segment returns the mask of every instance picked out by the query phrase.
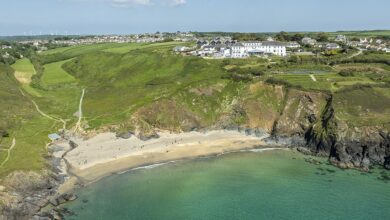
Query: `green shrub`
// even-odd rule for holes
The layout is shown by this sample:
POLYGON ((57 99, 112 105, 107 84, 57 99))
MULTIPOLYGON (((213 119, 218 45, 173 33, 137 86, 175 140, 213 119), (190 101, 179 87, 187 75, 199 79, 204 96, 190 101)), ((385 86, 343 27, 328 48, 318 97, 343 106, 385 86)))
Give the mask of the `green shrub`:
POLYGON ((343 77, 353 77, 354 75, 354 71, 350 69, 343 69, 345 70, 341 70, 338 74, 343 77))

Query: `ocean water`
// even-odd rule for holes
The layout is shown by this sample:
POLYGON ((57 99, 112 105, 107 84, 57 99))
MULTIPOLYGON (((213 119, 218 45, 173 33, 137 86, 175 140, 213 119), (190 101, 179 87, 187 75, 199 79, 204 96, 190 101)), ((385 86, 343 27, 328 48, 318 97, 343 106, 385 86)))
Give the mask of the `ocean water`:
POLYGON ((74 215, 68 215, 65 219, 98 220, 113 220, 136 219, 156 220, 197 219, 335 219, 390 219, 390 183, 380 178, 390 172, 375 168, 372 173, 363 173, 353 170, 342 170, 329 165, 322 159, 323 164, 317 165, 307 162, 308 157, 288 150, 277 150, 260 152, 244 152, 229 154, 217 157, 183 161, 166 164, 147 169, 138 169, 121 174, 108 177, 77 191, 78 200, 64 205, 74 215))

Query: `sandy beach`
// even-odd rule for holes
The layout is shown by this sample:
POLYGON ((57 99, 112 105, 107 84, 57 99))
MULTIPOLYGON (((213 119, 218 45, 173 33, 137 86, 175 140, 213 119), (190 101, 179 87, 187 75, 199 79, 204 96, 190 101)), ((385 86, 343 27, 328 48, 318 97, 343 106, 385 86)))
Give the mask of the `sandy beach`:
MULTIPOLYGON (((268 136, 260 137, 252 136, 236 131, 218 130, 220 131, 200 132, 192 132, 176 134, 168 133, 159 133, 159 138, 144 141, 134 136, 128 139, 119 138, 113 133, 101 133, 96 136, 86 140, 80 138, 72 140, 79 146, 68 152, 64 157, 67 163, 69 173, 75 175, 67 180, 65 185, 60 187, 60 192, 65 192, 72 188, 76 182, 81 181, 84 183, 89 183, 111 174, 125 171, 133 168, 171 161, 206 156, 215 155, 247 149, 266 147, 262 140, 268 136)), ((64 150, 67 143, 62 143, 64 150)))

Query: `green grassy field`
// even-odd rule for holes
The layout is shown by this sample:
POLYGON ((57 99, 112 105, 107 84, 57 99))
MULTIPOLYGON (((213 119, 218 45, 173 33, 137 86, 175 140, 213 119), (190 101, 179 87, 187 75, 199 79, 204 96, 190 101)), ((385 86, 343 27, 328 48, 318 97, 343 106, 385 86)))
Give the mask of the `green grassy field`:
POLYGON ((55 130, 55 125, 51 122, 40 116, 35 110, 32 104, 27 97, 23 96, 19 89, 19 85, 13 75, 13 70, 10 68, 0 64, 0 106, 3 106, 0 109, 0 129, 4 129, 10 134, 8 138, 4 138, 1 143, 0 149, 4 149, 0 152, 1 164, 7 156, 4 150, 10 148, 13 137, 16 139, 16 144, 14 148, 11 152, 9 161, 4 164, 0 169, 0 178, 15 170, 39 170, 46 165, 43 158, 45 151, 45 145, 48 140, 47 135, 50 131, 55 130))
POLYGON ((36 74, 34 67, 30 61, 29 59, 25 58, 18 60, 12 66, 12 67, 15 71, 15 75, 20 82, 24 84, 28 84, 34 74, 36 74))
POLYGON ((335 73, 331 73, 327 74, 313 74, 313 76, 316 80, 315 82, 309 74, 280 74, 273 77, 279 79, 285 81, 294 86, 301 87, 304 89, 309 90, 336 91, 345 87, 345 86, 349 86, 357 84, 380 84, 374 81, 367 77, 363 76, 343 77, 335 73))
POLYGON ((12 68, 14 68, 16 72, 17 71, 28 73, 32 75, 35 74, 35 70, 32 64, 29 59, 25 58, 22 59, 18 60, 17 60, 15 64, 12 65, 12 68))
POLYGON ((338 118, 345 121, 353 126, 382 126, 385 128, 390 129, 390 88, 375 88, 364 88, 352 90, 342 91, 335 93, 335 109, 337 113, 338 118))
POLYGON ((70 60, 63 60, 65 61, 61 61, 44 65, 45 70, 42 77, 42 80, 45 85, 60 84, 60 83, 64 84, 74 82, 77 80, 72 76, 70 75, 65 71, 63 70, 62 65, 70 60))
POLYGON ((103 50, 103 51, 113 53, 118 53, 122 54, 130 52, 131 50, 140 49, 155 48, 162 49, 163 47, 168 48, 172 48, 172 46, 181 45, 185 45, 189 43, 175 42, 166 42, 164 43, 151 43, 153 44, 147 43, 136 43, 124 44, 123 46, 119 47, 111 48, 103 50))
POLYGON ((101 44, 85 45, 77 46, 73 46, 55 49, 46 51, 40 54, 43 60, 44 65, 45 64, 61 61, 73 58, 80 55, 90 53, 107 49, 109 49, 126 46, 124 45, 126 44, 110 43, 105 43, 101 44))

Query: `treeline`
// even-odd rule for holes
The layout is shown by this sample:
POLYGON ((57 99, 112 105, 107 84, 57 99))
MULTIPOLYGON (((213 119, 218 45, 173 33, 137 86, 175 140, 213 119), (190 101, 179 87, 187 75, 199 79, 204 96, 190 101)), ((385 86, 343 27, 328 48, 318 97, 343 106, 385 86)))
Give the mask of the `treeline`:
POLYGON ((234 33, 232 36, 233 40, 240 41, 262 41, 266 40, 267 36, 265 34, 259 33, 234 33))
POLYGON ((266 73, 266 69, 267 67, 260 66, 258 67, 250 67, 246 68, 234 67, 230 69, 226 70, 226 74, 221 77, 224 79, 229 79, 237 82, 241 81, 246 82, 252 81, 253 78, 256 77, 264 76, 266 73))
POLYGON ((4 45, 5 46, 10 46, 13 48, 1 49, 0 50, 0 63, 7 64, 11 65, 11 64, 15 63, 16 60, 21 58, 24 57, 29 57, 31 53, 32 54, 35 53, 36 49, 34 46, 26 44, 21 44, 13 42, 4 41, 0 41, 0 47, 4 45), (4 55, 8 53, 8 57, 4 55))
POLYGON ((45 89, 41 82, 42 82, 41 79, 43 75, 44 71, 43 61, 41 57, 36 54, 31 54, 31 56, 29 58, 35 69, 36 73, 31 78, 32 81, 31 81, 30 85, 35 88, 42 90, 46 90, 45 89))
POLYGON ((299 33, 295 32, 291 33, 283 31, 282 32, 276 33, 243 33, 221 32, 194 32, 195 36, 199 37, 203 37, 232 36, 233 40, 242 41, 263 41, 267 39, 267 37, 273 37, 276 39, 275 40, 284 42, 295 41, 299 42, 300 41, 305 37, 307 36, 317 40, 317 41, 322 42, 328 42, 329 40, 329 34, 324 32, 314 33, 302 33, 304 32, 299 33))

